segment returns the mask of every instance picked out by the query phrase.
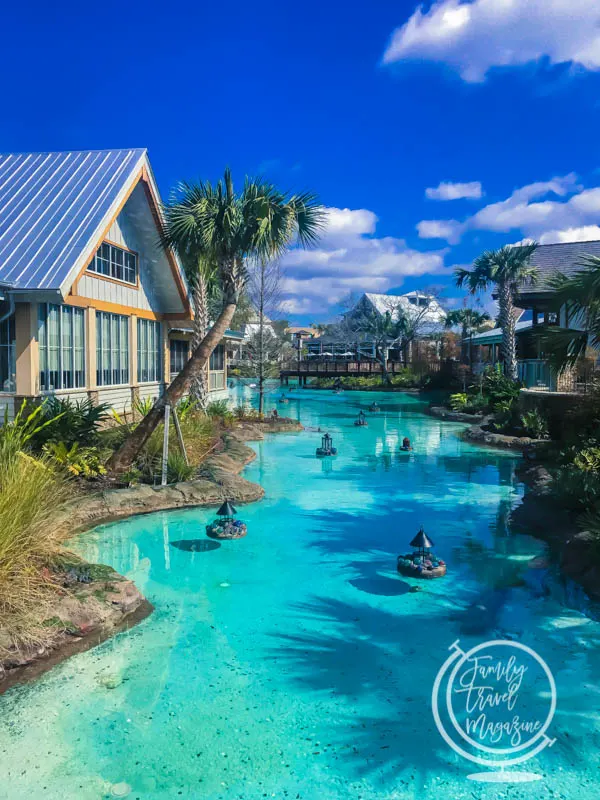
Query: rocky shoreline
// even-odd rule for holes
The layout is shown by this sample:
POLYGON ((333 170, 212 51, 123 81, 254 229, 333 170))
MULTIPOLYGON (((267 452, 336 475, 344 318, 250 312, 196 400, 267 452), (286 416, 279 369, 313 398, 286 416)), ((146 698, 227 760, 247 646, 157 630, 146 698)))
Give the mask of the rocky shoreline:
MULTIPOLYGON (((19 645, 5 632, 0 629, 0 694, 16 684, 35 679, 52 667, 74 654, 94 647, 117 633, 142 621, 154 610, 132 582, 105 565, 90 564, 74 558, 54 577, 56 597, 44 611, 43 633, 35 644, 19 645)), ((239 422, 234 429, 223 434, 223 448, 203 462, 200 478, 195 480, 163 487, 140 485, 122 489, 108 489, 78 498, 67 510, 59 524, 72 535, 95 526, 135 515, 178 508, 216 505, 227 499, 240 503, 254 502, 265 495, 262 487, 243 478, 239 474, 257 455, 245 442, 263 440, 265 433, 296 432, 304 429, 296 420, 281 418, 262 422, 239 422)))
POLYGON ((443 420, 470 423, 477 422, 460 433, 462 439, 474 443, 522 452, 525 459, 518 471, 518 478, 527 486, 522 502, 511 513, 512 524, 547 543, 563 574, 580 585, 593 600, 600 600, 600 566, 594 566, 596 559, 594 552, 598 546, 596 538, 588 532, 579 530, 574 516, 561 506, 555 499, 552 492, 553 477, 543 461, 544 449, 548 447, 548 440, 504 435, 485 430, 482 426, 487 421, 485 417, 451 411, 443 407, 431 407, 429 413, 443 420))
POLYGON ((37 643, 17 644, 6 631, 0 630, 0 695, 15 684, 35 679, 56 664, 76 653, 92 648, 119 632, 129 628, 146 618, 154 608, 143 596, 132 581, 125 578, 107 566, 73 560, 66 569, 53 577, 56 584, 55 597, 44 609, 44 616, 37 643))
POLYGON ((542 464, 525 463, 519 470, 518 477, 526 485, 526 492, 521 503, 511 512, 511 523, 517 527, 531 532, 534 537, 546 541, 563 574, 580 585, 593 600, 600 601, 600 568, 597 564, 596 554, 598 546, 597 540, 590 532, 578 530, 575 515, 565 509, 555 500, 552 492, 553 478, 547 467, 542 464))

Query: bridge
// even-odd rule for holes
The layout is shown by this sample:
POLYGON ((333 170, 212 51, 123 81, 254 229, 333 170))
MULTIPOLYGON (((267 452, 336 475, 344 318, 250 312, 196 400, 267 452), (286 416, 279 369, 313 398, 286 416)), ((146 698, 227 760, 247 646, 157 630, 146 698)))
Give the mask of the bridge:
MULTIPOLYGON (((295 364, 289 363, 280 369, 280 383, 287 385, 290 377, 297 377, 300 384, 305 386, 308 378, 324 377, 363 376, 382 375, 382 365, 376 361, 320 360, 302 360, 295 364)), ((434 361, 409 365, 404 362, 396 361, 387 361, 388 374, 393 375, 410 368, 419 373, 439 372, 441 366, 441 361, 434 361)))

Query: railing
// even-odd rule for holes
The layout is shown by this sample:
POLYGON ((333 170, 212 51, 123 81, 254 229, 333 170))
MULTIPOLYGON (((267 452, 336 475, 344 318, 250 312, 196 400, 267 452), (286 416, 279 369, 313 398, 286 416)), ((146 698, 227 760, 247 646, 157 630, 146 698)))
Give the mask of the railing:
POLYGON ((558 375, 551 368, 548 362, 540 359, 531 359, 518 361, 518 378, 524 384, 525 388, 541 391, 572 393, 582 394, 588 392, 593 385, 597 384, 599 376, 593 363, 589 360, 585 360, 571 368, 563 371, 558 375))
MULTIPOLYGON (((317 375, 347 375, 352 374, 361 375, 382 374, 382 365, 376 361, 355 361, 327 359, 329 360, 308 359, 302 361, 290 362, 281 365, 282 373, 317 375)), ((408 368, 418 373, 438 372, 441 368, 441 361, 420 361, 410 364, 398 361, 387 361, 387 371, 393 374, 402 371, 408 368)))
POLYGON ((525 388, 536 389, 546 391, 556 391, 556 377, 550 369, 549 365, 546 361, 539 359, 527 359, 518 362, 518 378, 524 384, 525 388))

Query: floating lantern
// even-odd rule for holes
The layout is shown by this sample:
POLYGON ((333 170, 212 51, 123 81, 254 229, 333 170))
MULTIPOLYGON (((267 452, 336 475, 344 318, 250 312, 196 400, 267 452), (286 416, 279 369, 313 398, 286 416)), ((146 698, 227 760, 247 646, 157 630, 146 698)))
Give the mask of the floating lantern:
POLYGON ((432 551, 434 544, 421 527, 416 535, 409 544, 414 549, 413 553, 398 556, 397 563, 397 571, 405 576, 428 579, 442 577, 446 574, 447 568, 445 562, 434 555, 432 551))
POLYGON ((207 535, 216 539, 236 539, 244 537, 247 533, 247 527, 245 523, 235 519, 237 511, 229 501, 226 499, 216 513, 218 518, 206 526, 207 535))
POLYGON ((333 445, 333 441, 331 436, 326 432, 322 438, 321 447, 316 448, 316 455, 320 457, 337 455, 337 449, 333 445))
POLYGON ((354 423, 355 426, 368 426, 368 422, 367 421, 366 416, 362 410, 360 410, 360 411, 357 418, 354 423))

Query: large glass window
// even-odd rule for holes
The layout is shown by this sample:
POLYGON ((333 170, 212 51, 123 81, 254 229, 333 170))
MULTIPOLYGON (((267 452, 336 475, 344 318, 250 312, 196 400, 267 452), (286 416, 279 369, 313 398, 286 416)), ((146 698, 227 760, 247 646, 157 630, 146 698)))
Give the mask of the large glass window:
POLYGON ((7 392, 16 392, 16 358, 15 335, 15 323, 14 314, 0 323, 0 391, 7 392))
POLYGON ((187 362, 189 357, 189 344, 186 340, 170 339, 170 376, 171 380, 181 371, 187 362))
POLYGON ((38 333, 40 376, 40 391, 53 391, 58 389, 81 388, 85 386, 85 353, 84 310, 70 306, 39 303, 38 308, 38 333))
POLYGON ((134 285, 137 283, 137 254, 104 241, 99 248, 87 269, 91 272, 102 275, 134 285))
POLYGON ((137 357, 138 361, 137 374, 137 378, 139 382, 156 382, 161 380, 161 343, 162 343, 160 323, 150 320, 142 319, 138 318, 137 325, 137 357))
POLYGON ((209 367, 210 371, 224 371, 224 347, 222 344, 218 344, 210 357, 209 363, 209 367))
POLYGON ((96 312, 97 386, 125 384, 129 383, 129 317, 103 312, 96 312))

